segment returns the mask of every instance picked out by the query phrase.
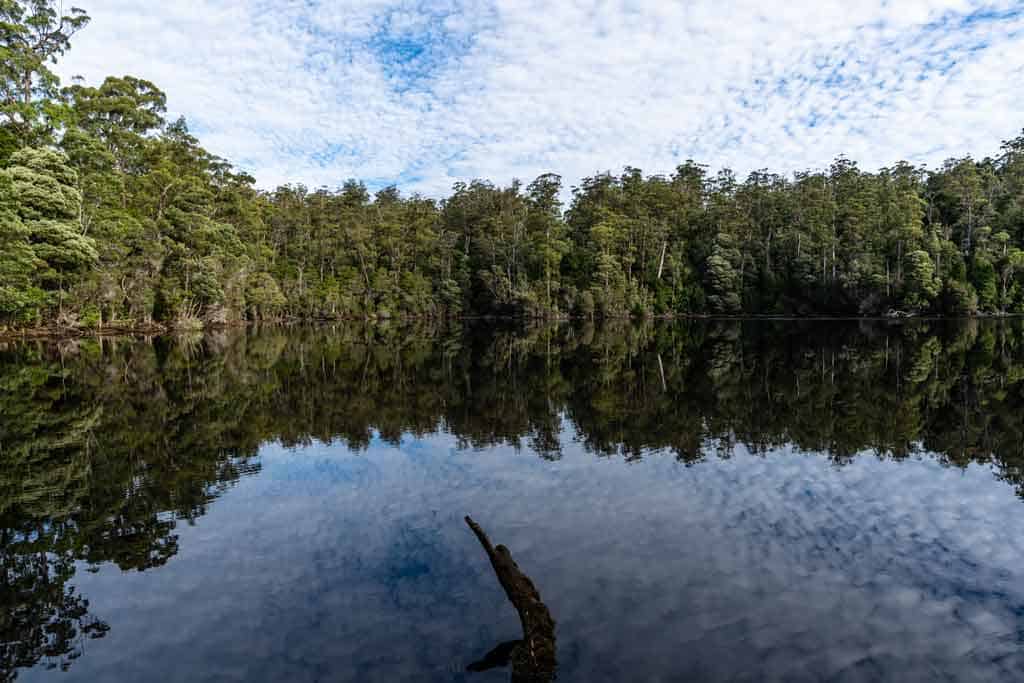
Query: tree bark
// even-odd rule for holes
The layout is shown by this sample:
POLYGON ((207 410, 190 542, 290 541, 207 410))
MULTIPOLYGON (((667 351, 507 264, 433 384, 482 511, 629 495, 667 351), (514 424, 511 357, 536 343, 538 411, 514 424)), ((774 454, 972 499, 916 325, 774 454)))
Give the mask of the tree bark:
POLYGON ((519 615, 523 633, 523 641, 499 645, 484 661, 492 660, 501 652, 507 652, 512 665, 512 681, 553 681, 557 670, 555 623, 530 578, 523 573, 513 559, 509 550, 503 545, 493 546, 483 529, 468 516, 464 519, 478 539, 487 554, 496 575, 507 596, 519 615))

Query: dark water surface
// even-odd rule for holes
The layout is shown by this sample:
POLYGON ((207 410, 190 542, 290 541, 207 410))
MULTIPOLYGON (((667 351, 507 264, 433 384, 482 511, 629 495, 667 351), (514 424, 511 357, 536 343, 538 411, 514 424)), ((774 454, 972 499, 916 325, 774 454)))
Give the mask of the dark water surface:
POLYGON ((462 516, 471 514, 533 580, 557 623, 558 681, 1007 681, 1024 679, 1024 333, 1020 322, 698 322, 515 330, 388 327, 268 330, 132 341, 6 344, 0 353, 0 681, 509 681, 510 670, 466 671, 497 644, 521 637, 519 620, 462 516))

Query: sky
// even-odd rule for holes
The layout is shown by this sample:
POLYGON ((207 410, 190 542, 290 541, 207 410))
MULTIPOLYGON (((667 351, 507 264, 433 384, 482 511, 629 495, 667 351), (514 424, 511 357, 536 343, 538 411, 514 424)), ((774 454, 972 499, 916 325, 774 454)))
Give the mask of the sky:
POLYGON ((1024 130, 1024 0, 791 0, 781 3, 746 0, 236 0, 79 0, 94 20, 76 37, 58 70, 66 82, 75 75, 95 84, 108 75, 132 75, 151 80, 167 93, 169 114, 184 115, 206 148, 254 175, 262 188, 290 182, 332 187, 354 177, 374 188, 394 184, 404 191, 442 197, 456 181, 484 177, 500 184, 555 171, 570 185, 598 172, 633 166, 650 173, 669 173, 687 158, 742 174, 762 168, 783 172, 825 167, 841 153, 871 170, 903 159, 935 167, 949 157, 996 155, 1000 144, 1024 130))

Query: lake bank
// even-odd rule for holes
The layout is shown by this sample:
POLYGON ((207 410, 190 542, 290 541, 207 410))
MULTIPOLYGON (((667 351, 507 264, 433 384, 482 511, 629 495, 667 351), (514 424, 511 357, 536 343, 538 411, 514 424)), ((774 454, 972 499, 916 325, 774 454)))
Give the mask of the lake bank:
POLYGON ((841 315, 747 314, 742 315, 690 314, 635 316, 603 316, 591 318, 576 316, 538 317, 508 315, 440 317, 428 316, 373 316, 338 318, 287 318, 256 321, 241 321, 180 325, 167 323, 127 324, 112 324, 99 327, 47 325, 21 328, 0 328, 0 341, 31 340, 54 340, 111 337, 144 337, 201 332, 209 332, 243 328, 311 326, 330 326, 342 324, 398 324, 403 325, 419 323, 472 324, 491 322, 506 324, 597 324, 628 321, 633 323, 711 320, 752 321, 790 321, 797 322, 862 321, 895 323, 915 321, 1006 320, 1023 318, 1024 314, 1012 313, 987 313, 961 316, 935 315, 869 316, 841 315))

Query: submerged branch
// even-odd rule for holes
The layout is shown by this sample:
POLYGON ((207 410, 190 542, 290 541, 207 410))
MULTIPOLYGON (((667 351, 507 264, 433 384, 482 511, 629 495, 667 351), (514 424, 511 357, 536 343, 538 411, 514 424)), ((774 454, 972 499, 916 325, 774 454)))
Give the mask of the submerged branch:
POLYGON ((508 659, 512 659, 513 681, 552 681, 557 669, 555 623, 531 579, 522 572, 504 545, 494 546, 481 527, 468 516, 464 519, 478 539, 487 554, 495 573, 509 600, 519 615, 523 633, 523 640, 513 644, 503 644, 484 659, 490 666, 471 665, 471 670, 480 670, 494 666, 494 662, 505 658, 497 655, 499 651, 508 652, 508 659))

